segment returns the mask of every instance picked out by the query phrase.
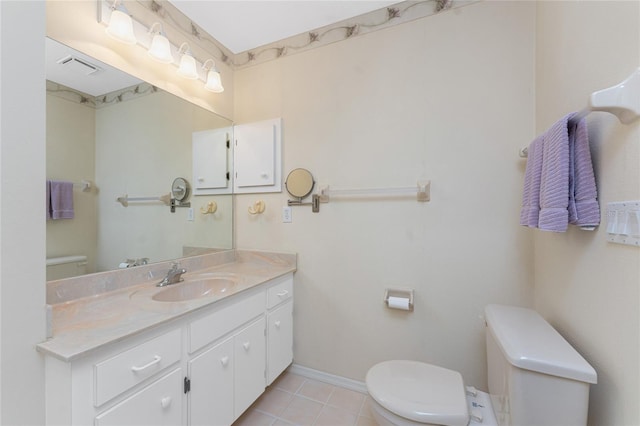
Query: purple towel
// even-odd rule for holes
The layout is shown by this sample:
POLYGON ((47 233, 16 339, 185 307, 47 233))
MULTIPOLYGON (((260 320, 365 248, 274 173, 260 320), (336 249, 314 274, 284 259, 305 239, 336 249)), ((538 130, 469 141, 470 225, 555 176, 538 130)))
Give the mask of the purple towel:
POLYGON ((51 181, 47 179, 46 184, 46 202, 45 200, 46 208, 46 214, 47 219, 51 219, 52 217, 51 204, 51 195, 50 197, 51 189, 51 181))
POLYGON ((528 159, 525 174, 522 206, 520 220, 520 225, 537 228, 540 208, 539 201, 541 176, 542 172, 542 158, 543 134, 532 142, 528 148, 528 159))
POLYGON ((542 174, 540 188, 540 211, 538 229, 556 232, 565 232, 568 226, 569 174, 569 143, 568 124, 569 118, 574 114, 569 114, 554 124, 544 133, 542 168, 542 174))
POLYGON ((525 173, 522 207, 519 224, 547 231, 565 232, 569 222, 586 228, 596 226, 601 222, 594 175, 590 157, 586 119, 582 120, 576 125, 569 121, 575 113, 571 113, 564 117, 532 142, 529 147, 529 156, 525 173))
POLYGON ((74 218, 73 197, 73 182, 56 181, 52 180, 50 182, 50 199, 51 219, 70 219, 74 218))
POLYGON ((569 200, 569 223, 585 228, 592 228, 600 224, 600 211, 597 199, 597 190, 590 152, 586 119, 582 119, 570 132, 570 177, 569 200))

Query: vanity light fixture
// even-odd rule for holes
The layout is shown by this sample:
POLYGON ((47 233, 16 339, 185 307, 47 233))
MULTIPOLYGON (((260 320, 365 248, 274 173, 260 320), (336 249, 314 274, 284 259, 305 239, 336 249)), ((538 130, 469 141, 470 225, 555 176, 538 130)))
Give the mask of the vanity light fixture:
POLYGON ((171 50, 171 46, 169 41, 163 31, 160 23, 156 22, 150 27, 149 34, 153 36, 148 52, 149 55, 156 61, 167 64, 172 63, 174 59, 171 50), (157 26, 160 28, 156 30, 157 26))
POLYGON ((179 48, 169 40, 162 26, 162 21, 153 23, 150 28, 133 17, 128 11, 121 0, 98 0, 98 22, 107 26, 106 32, 110 37, 123 43, 134 45, 138 44, 148 51, 150 57, 159 62, 176 66, 178 75, 187 79, 204 81, 205 90, 215 93, 222 93, 224 89, 221 80, 221 76, 213 60, 209 59, 203 63, 195 58, 187 42, 182 43, 179 48), (174 51, 178 52, 179 63, 175 60, 174 51))
POLYGON ((205 89, 215 93, 221 93, 224 91, 224 87, 222 86, 220 74, 215 66, 215 62, 211 59, 209 59, 203 64, 202 68, 207 74, 207 78, 205 86, 205 89), (208 66, 209 62, 212 65, 208 66))
POLYGON ((194 80, 200 78, 197 70, 195 58, 193 57, 187 42, 183 42, 178 51, 178 54, 181 55, 180 63, 178 71, 177 71, 179 75, 185 78, 194 80))
POLYGON ((110 20, 106 32, 110 37, 123 43, 133 45, 137 42, 133 29, 133 23, 132 18, 128 11, 121 1, 115 0, 110 10, 112 10, 110 20))

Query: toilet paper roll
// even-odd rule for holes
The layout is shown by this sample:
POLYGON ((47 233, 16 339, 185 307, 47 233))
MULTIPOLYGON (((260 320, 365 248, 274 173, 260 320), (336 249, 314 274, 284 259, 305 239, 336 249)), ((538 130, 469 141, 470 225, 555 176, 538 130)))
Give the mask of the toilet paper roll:
POLYGON ((388 307, 394 309, 409 310, 409 300, 408 298, 396 297, 389 297, 388 300, 388 307))
POLYGON ((123 262, 119 264, 119 268, 122 269, 128 268, 131 265, 127 264, 129 263, 123 262))

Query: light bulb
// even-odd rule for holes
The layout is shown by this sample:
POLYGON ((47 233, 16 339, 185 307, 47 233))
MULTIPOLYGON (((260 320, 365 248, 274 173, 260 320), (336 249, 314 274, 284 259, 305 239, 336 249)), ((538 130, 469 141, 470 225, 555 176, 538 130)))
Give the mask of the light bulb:
POLYGON ((173 57, 171 53, 171 49, 169 41, 163 34, 156 33, 153 38, 148 53, 153 59, 159 62, 167 64, 173 62, 173 57))
POLYGON ((180 64, 178 71, 178 74, 185 78, 190 79, 194 80, 199 78, 194 57, 187 53, 184 53, 181 59, 180 64))
MULTIPOLYGON (((136 44, 136 38, 134 34, 132 18, 124 11, 120 9, 113 9, 111 15, 110 20, 106 32, 112 38, 126 44, 136 44)), ((120 8, 124 8, 121 5, 120 8)))
POLYGON ((221 81, 221 77, 218 71, 212 69, 208 71, 207 77, 207 81, 205 85, 205 89, 215 93, 220 93, 224 91, 221 81))

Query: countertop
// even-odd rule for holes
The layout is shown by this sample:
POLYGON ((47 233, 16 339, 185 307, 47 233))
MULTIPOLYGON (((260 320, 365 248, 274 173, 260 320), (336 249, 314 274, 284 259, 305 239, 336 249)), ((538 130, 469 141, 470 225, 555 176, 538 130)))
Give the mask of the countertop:
POLYGON ((156 287, 159 269, 165 272, 170 264, 154 264, 141 271, 147 274, 145 280, 120 283, 116 289, 105 290, 104 281, 112 280, 117 271, 87 277, 83 287, 83 279, 62 280, 48 283, 52 288, 48 297, 52 308, 53 337, 37 345, 37 350, 67 362, 72 361, 106 345, 113 343, 171 321, 219 301, 296 270, 296 255, 288 254, 234 250, 232 255, 206 255, 183 259, 180 264, 188 270, 183 276, 186 282, 215 277, 232 279, 235 284, 228 292, 179 302, 160 302, 152 300, 153 295, 170 287, 156 287), (84 288, 81 297, 72 298, 70 288, 84 288), (93 290, 93 294, 87 295, 87 286, 93 290), (60 294, 65 294, 65 298, 56 297, 60 294))

